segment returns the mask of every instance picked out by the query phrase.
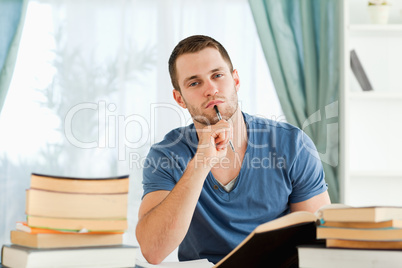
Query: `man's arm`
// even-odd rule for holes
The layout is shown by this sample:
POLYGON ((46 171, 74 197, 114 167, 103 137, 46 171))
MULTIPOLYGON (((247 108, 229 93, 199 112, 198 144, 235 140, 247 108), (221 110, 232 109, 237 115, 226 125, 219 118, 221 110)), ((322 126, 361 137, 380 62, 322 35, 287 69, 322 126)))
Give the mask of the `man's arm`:
POLYGON ((182 177, 171 192, 167 191, 158 191, 147 194, 142 201, 139 212, 139 220, 136 231, 137 239, 141 247, 142 253, 149 263, 158 264, 178 246, 184 238, 187 231, 206 176, 210 170, 203 168, 195 168, 195 161, 193 158, 189 163, 185 172, 182 177))
POLYGON ((330 198, 327 191, 324 192, 304 201, 296 203, 291 203, 290 206, 291 212, 300 211, 308 211, 314 213, 320 208, 325 205, 331 204, 330 198))
POLYGON ((226 121, 222 120, 213 126, 206 127, 203 131, 199 133, 199 145, 196 153, 193 159, 189 162, 183 175, 171 191, 157 191, 149 193, 145 196, 140 206, 139 213, 139 220, 136 230, 136 235, 143 255, 148 262, 154 264, 158 264, 170 254, 183 240, 187 232, 206 177, 212 168, 214 161, 226 155, 228 141, 231 136, 231 130, 230 126, 226 121))

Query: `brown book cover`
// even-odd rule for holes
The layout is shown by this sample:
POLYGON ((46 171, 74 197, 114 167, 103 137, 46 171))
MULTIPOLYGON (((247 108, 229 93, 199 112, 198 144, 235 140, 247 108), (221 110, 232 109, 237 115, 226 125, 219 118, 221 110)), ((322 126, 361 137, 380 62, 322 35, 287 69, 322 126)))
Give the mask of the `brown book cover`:
POLYGON ((223 259, 217 263, 215 267, 223 268, 230 267, 298 267, 298 263, 297 246, 304 244, 314 244, 319 242, 316 239, 316 224, 317 218, 313 213, 301 211, 289 214, 277 219, 258 226, 246 239, 223 259))

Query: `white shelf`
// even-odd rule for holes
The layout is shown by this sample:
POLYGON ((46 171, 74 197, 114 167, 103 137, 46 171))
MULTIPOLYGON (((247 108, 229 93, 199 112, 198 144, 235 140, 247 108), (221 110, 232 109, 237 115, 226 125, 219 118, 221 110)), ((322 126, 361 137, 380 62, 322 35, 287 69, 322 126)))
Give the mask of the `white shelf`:
POLYGON ((348 29, 352 32, 371 32, 375 31, 383 33, 386 32, 401 32, 402 34, 402 24, 387 24, 383 25, 375 24, 352 24, 348 26, 348 29))
POLYGON ((387 170, 381 171, 369 171, 365 170, 363 171, 352 171, 350 172, 350 176, 354 178, 362 178, 373 179, 392 178, 401 179, 402 181, 402 171, 391 171, 387 170))
POLYGON ((399 12, 402 8, 402 0, 394 1, 388 25, 368 24, 369 18, 366 8, 368 3, 361 0, 342 0, 342 41, 341 45, 342 59, 341 81, 342 89, 340 96, 341 103, 340 138, 340 172, 341 202, 352 205, 402 205, 402 197, 400 193, 402 186, 402 165, 400 154, 402 147, 402 125, 398 123, 402 114, 402 76, 400 71, 402 67, 402 20, 399 12), (360 86, 350 67, 350 52, 354 48, 374 89, 374 91, 363 91, 360 86))
POLYGON ((356 92, 351 92, 350 91, 349 96, 351 100, 374 100, 372 101, 379 100, 385 100, 398 101, 402 101, 402 92, 387 92, 367 91, 354 91, 356 92))

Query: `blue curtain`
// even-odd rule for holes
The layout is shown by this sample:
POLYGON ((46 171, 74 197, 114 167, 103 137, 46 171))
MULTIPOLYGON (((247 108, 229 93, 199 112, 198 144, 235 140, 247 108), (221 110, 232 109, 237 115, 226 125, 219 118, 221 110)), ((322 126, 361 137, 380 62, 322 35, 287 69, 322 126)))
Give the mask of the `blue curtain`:
POLYGON ((3 106, 6 96, 11 79, 15 64, 18 48, 18 46, 22 30, 26 7, 26 2, 23 0, 0 0, 0 113, 3 106))
POLYGON ((287 0, 249 0, 250 5, 267 63, 283 110, 288 122, 301 128, 312 138, 320 154, 329 187, 329 192, 332 202, 339 202, 338 169, 338 152, 339 148, 338 121, 338 104, 340 68, 340 0, 305 0, 301 1, 287 0))

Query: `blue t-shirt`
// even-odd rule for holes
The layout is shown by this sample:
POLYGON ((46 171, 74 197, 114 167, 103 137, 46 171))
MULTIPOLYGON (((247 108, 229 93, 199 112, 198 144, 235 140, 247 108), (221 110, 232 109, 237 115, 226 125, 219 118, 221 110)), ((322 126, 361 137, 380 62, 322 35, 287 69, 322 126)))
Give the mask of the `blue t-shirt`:
MULTIPOLYGON (((233 188, 230 192, 226 192, 210 172, 205 181, 188 232, 179 247, 179 261, 205 258, 214 263, 218 262, 241 242, 259 225, 289 213, 289 204, 304 201, 327 190, 322 165, 314 145, 310 138, 298 128, 286 123, 282 123, 253 116, 243 113, 247 128, 248 142, 247 148, 238 177, 233 188)), ((163 141, 152 146, 144 167, 143 178, 144 196, 152 191, 163 190, 171 191, 183 174, 189 161, 193 158, 197 148, 198 140, 195 127, 191 125, 176 129, 167 134, 163 141)))

